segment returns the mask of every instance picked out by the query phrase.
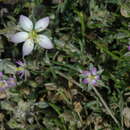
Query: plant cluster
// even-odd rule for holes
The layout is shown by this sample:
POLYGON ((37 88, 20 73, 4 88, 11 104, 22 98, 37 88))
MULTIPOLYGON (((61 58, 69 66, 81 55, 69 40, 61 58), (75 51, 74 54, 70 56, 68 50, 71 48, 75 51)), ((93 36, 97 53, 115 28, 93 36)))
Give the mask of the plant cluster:
POLYGON ((0 130, 122 130, 130 130, 130 55, 130 2, 126 0, 44 0, 0 0, 0 130))

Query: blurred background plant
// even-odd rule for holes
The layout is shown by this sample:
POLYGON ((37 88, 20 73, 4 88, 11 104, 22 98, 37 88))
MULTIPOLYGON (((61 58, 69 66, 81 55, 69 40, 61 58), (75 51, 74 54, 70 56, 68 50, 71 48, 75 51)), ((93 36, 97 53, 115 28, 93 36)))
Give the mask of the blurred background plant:
POLYGON ((126 113, 129 113, 130 101, 130 53, 128 49, 130 33, 130 3, 126 0, 47 0, 0 0, 0 72, 3 72, 7 77, 15 75, 17 79, 17 86, 5 91, 0 92, 0 130, 9 129, 34 130, 38 129, 57 130, 97 130, 101 129, 106 130, 120 130, 122 129, 129 130, 130 126, 130 120, 126 113), (50 25, 44 32, 52 41, 55 47, 51 50, 45 50, 41 48, 35 48, 32 54, 22 59, 22 45, 18 43, 17 48, 14 43, 10 42, 8 38, 19 30, 18 21, 21 14, 28 16, 32 19, 37 21, 37 20, 46 16, 50 16, 50 25), (101 84, 95 87, 100 93, 103 99, 106 101, 109 108, 114 116, 119 122, 119 126, 112 120, 107 110, 103 105, 99 97, 85 85, 82 85, 80 77, 80 72, 87 69, 90 63, 104 71, 100 74, 101 84), (25 80, 20 78, 16 73, 19 69, 19 66, 15 63, 20 60, 27 63, 25 69, 28 74, 25 80))

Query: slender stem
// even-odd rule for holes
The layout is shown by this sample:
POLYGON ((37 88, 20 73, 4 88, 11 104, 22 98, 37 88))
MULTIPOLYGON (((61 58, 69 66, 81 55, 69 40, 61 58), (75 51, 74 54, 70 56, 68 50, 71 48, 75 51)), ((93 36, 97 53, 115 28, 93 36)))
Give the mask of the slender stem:
POLYGON ((92 88, 101 101, 104 106, 113 119, 115 122, 115 123, 119 125, 119 123, 115 117, 112 113, 110 109, 100 94, 97 89, 93 86, 92 87, 92 88))
MULTIPOLYGON (((104 106, 114 121, 118 126, 120 126, 118 121, 114 115, 112 113, 110 109, 104 100, 101 95, 95 87, 94 86, 92 87, 94 91, 104 106)), ((69 77, 62 73, 58 71, 56 71, 57 74, 67 79, 67 80, 71 80, 71 82, 80 87, 83 88, 83 86, 74 80, 70 77, 69 77)))
POLYGON ((78 114, 81 124, 83 122, 82 118, 79 112, 76 113, 78 114))
POLYGON ((120 112, 121 122, 122 130, 124 130, 124 125, 122 113, 124 105, 124 103, 122 95, 123 92, 120 92, 120 102, 119 100, 120 112))

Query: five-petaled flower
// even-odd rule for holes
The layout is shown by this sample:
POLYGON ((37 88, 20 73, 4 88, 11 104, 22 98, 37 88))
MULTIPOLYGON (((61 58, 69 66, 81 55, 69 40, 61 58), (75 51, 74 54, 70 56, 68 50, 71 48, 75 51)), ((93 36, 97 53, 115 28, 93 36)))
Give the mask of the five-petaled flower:
POLYGON ((23 56, 25 56, 31 53, 34 47, 34 43, 38 43, 41 47, 47 49, 51 49, 53 48, 53 44, 52 43, 48 38, 47 36, 41 34, 37 34, 40 32, 47 28, 47 27, 49 24, 49 17, 46 17, 39 20, 34 24, 36 25, 33 25, 33 23, 28 17, 21 15, 20 18, 19 23, 20 27, 24 30, 15 34, 11 37, 11 41, 17 44, 17 43, 21 43, 24 42, 23 47, 23 56))
POLYGON ((18 66, 16 69, 16 71, 20 78, 21 79, 25 76, 28 71, 26 69, 26 64, 24 62, 20 61, 16 61, 16 63, 18 66))
POLYGON ((97 72, 97 70, 94 66, 90 71, 83 71, 81 75, 82 75, 83 79, 84 78, 82 82, 84 83, 82 84, 85 84, 96 85, 98 80, 100 79, 100 77, 97 72))

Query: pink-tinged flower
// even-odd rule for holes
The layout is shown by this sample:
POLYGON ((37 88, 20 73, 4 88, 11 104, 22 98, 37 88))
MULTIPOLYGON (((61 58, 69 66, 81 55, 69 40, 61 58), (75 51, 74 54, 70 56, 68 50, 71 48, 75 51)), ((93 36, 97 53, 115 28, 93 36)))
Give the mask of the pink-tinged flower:
POLYGON ((5 80, 0 80, 0 91, 3 91, 7 89, 8 87, 7 81, 5 80))
POLYGON ((25 63, 19 60, 20 61, 16 61, 17 64, 22 67, 25 67, 25 63))
POLYGON ((16 34, 11 37, 11 41, 17 44, 18 43, 24 42, 23 47, 23 56, 25 56, 31 53, 34 47, 34 43, 38 43, 41 47, 47 49, 51 49, 53 48, 53 44, 52 43, 48 38, 47 36, 41 34, 37 34, 40 32, 46 29, 49 24, 49 17, 46 17, 39 20, 34 24, 36 25, 33 25, 32 21, 27 17, 23 15, 21 15, 20 18, 19 23, 21 27, 24 31, 16 33, 16 34))
POLYGON ((17 73, 20 77, 22 79, 26 72, 26 68, 24 67, 26 67, 25 63, 21 61, 17 61, 16 63, 20 66, 18 66, 16 71, 17 73))
POLYGON ((94 67, 89 71, 83 71, 82 74, 83 79, 84 78, 82 82, 84 83, 82 84, 85 84, 96 85, 98 80, 100 79, 100 77, 97 73, 97 69, 94 67))
POLYGON ((0 78, 0 91, 4 91, 9 88, 17 86, 16 85, 16 79, 12 77, 11 77, 6 80, 3 79, 3 73, 0 72, 1 77, 0 78), (2 74, 2 75, 1 76, 1 74, 2 74))
POLYGON ((10 77, 10 79, 9 77, 7 81, 8 87, 9 88, 16 86, 16 79, 12 77, 10 77))
POLYGON ((0 80, 3 76, 3 72, 0 72, 0 80))
POLYGON ((128 47, 128 51, 130 51, 130 44, 128 47))

